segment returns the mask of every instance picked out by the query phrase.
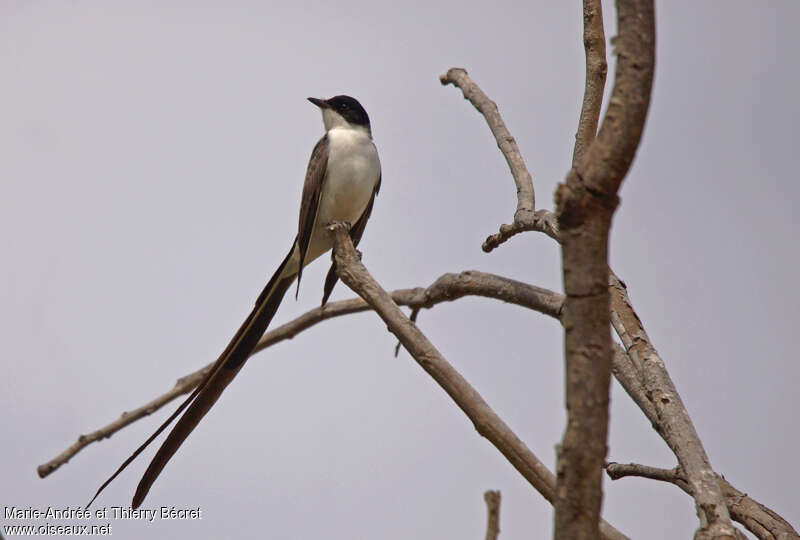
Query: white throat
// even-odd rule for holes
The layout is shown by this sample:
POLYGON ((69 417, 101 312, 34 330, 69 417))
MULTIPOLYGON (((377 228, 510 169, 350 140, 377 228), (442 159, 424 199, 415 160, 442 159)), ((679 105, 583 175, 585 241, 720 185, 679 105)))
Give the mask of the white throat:
POLYGON ((331 109, 325 108, 322 112, 323 121, 326 132, 336 129, 353 130, 357 132, 367 134, 371 139, 371 131, 365 126, 355 125, 350 123, 342 116, 337 112, 331 109))

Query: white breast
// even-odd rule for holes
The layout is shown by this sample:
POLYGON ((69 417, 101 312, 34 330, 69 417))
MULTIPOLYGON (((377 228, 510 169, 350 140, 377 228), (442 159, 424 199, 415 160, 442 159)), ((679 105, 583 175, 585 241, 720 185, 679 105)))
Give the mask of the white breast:
MULTIPOLYGON (((320 205, 304 262, 307 265, 332 247, 331 237, 324 227, 333 221, 347 221, 353 226, 363 213, 372 196, 380 175, 380 165, 377 151, 366 129, 348 126, 328 130, 329 148, 327 175, 323 183, 320 205)), ((284 276, 296 274, 299 262, 299 255, 296 246, 284 271, 284 276)))
POLYGON ((377 151, 366 129, 360 128, 346 127, 332 129, 327 133, 329 143, 327 173, 323 186, 316 225, 324 225, 332 221, 346 221, 354 224, 362 214, 372 196, 380 175, 380 165, 377 151))

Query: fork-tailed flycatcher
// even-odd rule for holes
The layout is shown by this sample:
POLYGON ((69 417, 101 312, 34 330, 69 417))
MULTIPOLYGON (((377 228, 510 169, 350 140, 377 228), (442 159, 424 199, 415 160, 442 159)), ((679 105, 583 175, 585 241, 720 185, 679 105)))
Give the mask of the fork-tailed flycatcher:
MULTIPOLYGON (((326 134, 316 143, 310 158, 302 192, 297 235, 288 254, 273 275, 258 298, 253 309, 204 379, 192 393, 144 444, 140 446, 98 490, 90 504, 109 483, 123 470, 179 415, 184 412, 155 455, 140 481, 132 501, 132 509, 140 506, 156 478, 186 438, 214 404, 226 387, 239 372, 269 324, 294 279, 300 280, 304 266, 332 248, 332 238, 325 229, 328 224, 335 221, 352 223, 350 235, 355 246, 361 238, 381 182, 381 170, 377 150, 372 140, 370 123, 367 113, 357 100, 344 94, 328 99, 307 98, 321 109, 326 134)), ((322 304, 325 304, 337 280, 335 261, 325 279, 322 304)))

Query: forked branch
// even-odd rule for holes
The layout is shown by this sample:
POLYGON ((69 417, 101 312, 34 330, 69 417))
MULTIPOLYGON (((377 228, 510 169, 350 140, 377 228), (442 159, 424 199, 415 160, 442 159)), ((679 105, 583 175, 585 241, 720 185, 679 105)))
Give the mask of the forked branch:
MULTIPOLYGON (((696 433, 661 358, 649 363, 650 376, 645 377, 642 367, 642 350, 657 355, 645 332, 637 330, 642 325, 625 293, 623 302, 618 302, 622 297, 613 277, 609 285, 612 302, 611 315, 615 329, 622 340, 630 339, 632 343, 636 342, 636 347, 626 347, 628 351, 616 349, 613 363, 614 375, 651 421, 654 427, 675 452, 680 462, 692 459, 686 455, 695 447, 704 455, 703 446, 696 433), (672 426, 666 430, 661 425, 653 398, 664 393, 678 397, 668 404, 672 407, 680 408, 682 412, 669 415, 672 426), (634 323, 629 332, 622 323, 622 319, 634 323), (690 434, 689 440, 678 434, 690 434)), ((603 72, 600 50, 596 39, 603 32, 596 27, 601 23, 600 12, 592 10, 592 1, 584 3, 584 43, 586 50, 586 64, 587 78, 598 77, 603 72)), ((577 165, 593 135, 592 119, 595 115, 586 113, 592 111, 599 114, 600 85, 591 85, 591 80, 587 80, 573 163, 577 165)), ((552 224, 545 227, 512 225, 501 225, 501 234, 487 240, 491 249, 522 230, 539 230, 561 242, 554 214, 546 210, 536 211, 541 223, 552 224)), ((704 467, 692 469, 691 476, 697 481, 708 484, 708 478, 716 476, 707 462, 704 467)), ((730 509, 731 516, 747 526, 747 520, 759 520, 758 516, 750 515, 740 506, 737 511, 730 509)), ((442 76, 442 81, 460 85, 453 77, 442 76)), ((724 500, 719 491, 714 499, 717 505, 724 500)), ((470 87, 476 84, 469 78, 470 87)), ((703 522, 708 521, 702 511, 703 522)), ((465 72, 460 78, 467 77, 465 72)))
MULTIPOLYGON (((459 273, 446 273, 426 288, 399 289, 390 293, 395 302, 418 310, 424 308, 429 309, 440 303, 453 301, 466 296, 479 296, 496 299, 530 309, 555 318, 560 318, 563 296, 549 290, 492 274, 476 271, 466 271, 459 273)), ((44 478, 66 463, 86 446, 110 437, 115 433, 134 422, 152 414, 178 397, 189 393, 203 380, 213 362, 200 369, 180 378, 170 390, 139 407, 122 413, 118 419, 88 434, 80 435, 75 442, 51 460, 37 467, 37 473, 44 478)), ((308 328, 328 319, 369 310, 369 306, 363 299, 356 298, 327 304, 309 311, 297 318, 264 334, 251 355, 277 343, 290 339, 308 328)))
POLYGON ((524 231, 540 231, 556 239, 558 235, 557 224, 552 214, 546 211, 536 212, 534 190, 531 176, 526 166, 515 140, 508 130, 495 104, 469 76, 463 68, 452 68, 439 78, 442 85, 452 84, 461 89, 463 94, 484 117, 492 132, 499 148, 508 164, 517 189, 517 206, 512 224, 502 224, 499 233, 490 235, 482 245, 482 249, 488 253, 513 236, 524 231))
MULTIPOLYGON (((602 469, 607 450, 609 391, 613 351, 611 346, 608 278, 608 248, 611 220, 618 201, 617 192, 628 171, 640 142, 649 105, 655 63, 655 29, 653 0, 617 0, 617 15, 619 34, 617 38, 617 61, 613 88, 608 108, 598 133, 585 151, 579 144, 577 150, 581 154, 557 190, 555 197, 561 242, 562 274, 566 296, 563 322, 565 330, 565 363, 567 424, 557 455, 558 488, 555 509, 555 539, 588 539, 597 537, 596 526, 602 503, 602 469)), ((592 138, 592 105, 585 102, 578 143, 592 138)), ((584 18, 602 25, 599 13, 588 13, 584 18)), ((583 7, 599 9, 599 3, 586 1, 583 7)), ((587 81, 587 91, 591 92, 591 81, 587 81)))
MULTIPOLYGON (((752 533, 762 540, 799 540, 800 536, 787 521, 769 509, 735 488, 723 477, 715 474, 715 479, 725 498, 726 503, 733 519, 742 524, 752 533)), ((633 476, 667 482, 675 485, 691 496, 695 497, 691 486, 681 468, 665 469, 637 464, 629 464, 609 463, 606 467, 607 474, 613 480, 633 476)))
MULTIPOLYGON (((475 389, 449 363, 419 329, 400 309, 390 296, 371 276, 361 262, 353 246, 346 224, 334 224, 329 227, 334 239, 334 255, 340 279, 368 303, 416 361, 442 388, 471 420, 477 432, 491 442, 535 489, 549 501, 554 501, 555 478, 552 474, 489 406, 475 389)), ((599 526, 599 538, 625 538, 622 534, 602 520, 599 526)))

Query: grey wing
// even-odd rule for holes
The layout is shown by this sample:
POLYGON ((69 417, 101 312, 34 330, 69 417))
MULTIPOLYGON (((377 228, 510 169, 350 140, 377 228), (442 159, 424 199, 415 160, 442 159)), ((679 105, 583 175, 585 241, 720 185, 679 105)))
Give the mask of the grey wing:
POLYGON ((296 297, 299 292, 299 287, 303 269, 305 257, 308 249, 319 206, 319 201, 322 190, 328 158, 328 138, 326 133, 315 145, 307 168, 302 194, 297 235, 296 240, 299 256, 299 263, 297 277, 297 288, 296 297))
MULTIPOLYGON (((372 210, 375 198, 379 191, 381 185, 382 175, 379 178, 369 203, 360 217, 352 227, 350 231, 350 237, 355 247, 357 247, 361 239, 372 210)), ((335 260, 334 259, 325 280, 323 294, 321 305, 324 306, 327 302, 338 279, 335 260)))

